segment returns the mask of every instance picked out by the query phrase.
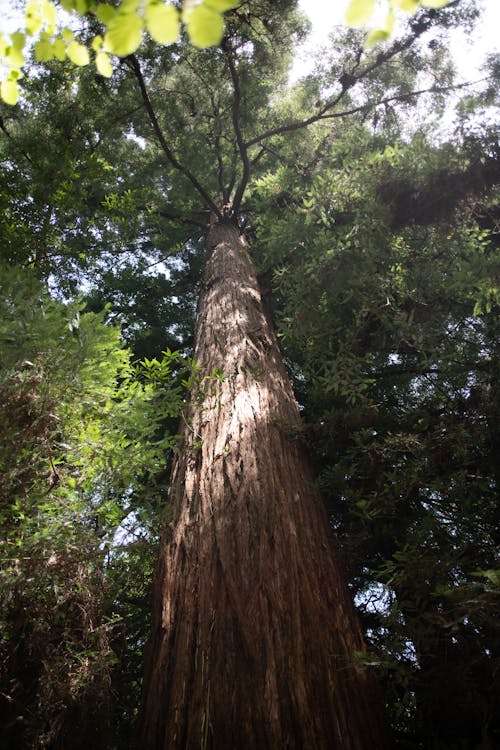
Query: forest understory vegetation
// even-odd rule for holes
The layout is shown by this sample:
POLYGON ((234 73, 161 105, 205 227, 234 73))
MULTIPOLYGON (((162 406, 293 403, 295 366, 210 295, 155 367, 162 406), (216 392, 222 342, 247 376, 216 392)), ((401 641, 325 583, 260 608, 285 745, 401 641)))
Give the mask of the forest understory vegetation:
MULTIPOLYGON (((222 43, 199 49, 183 36, 167 47, 149 41, 120 60, 110 78, 89 67, 33 59, 16 106, 0 103, 0 743, 7 750, 230 748, 493 750, 499 743, 500 244, 498 106, 499 56, 489 55, 481 80, 456 87, 447 33, 482 22, 476 2, 457 0, 444 9, 420 9, 396 37, 366 49, 360 30, 338 28, 311 73, 290 85, 287 76, 296 46, 309 28, 294 0, 249 0, 227 10, 222 43), (453 126, 444 134, 441 118, 453 108, 453 126)), ((87 45, 100 28, 92 16, 78 30, 78 41, 87 45)))

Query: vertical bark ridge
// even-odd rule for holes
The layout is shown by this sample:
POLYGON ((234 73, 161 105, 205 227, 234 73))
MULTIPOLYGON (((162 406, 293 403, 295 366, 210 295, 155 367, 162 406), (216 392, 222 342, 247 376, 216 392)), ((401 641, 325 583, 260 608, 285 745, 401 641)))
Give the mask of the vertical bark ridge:
POLYGON ((143 713, 144 724, 143 747, 152 749, 203 748, 254 750, 289 748, 305 750, 373 750, 384 747, 377 704, 364 671, 355 662, 354 653, 363 650, 363 642, 333 550, 326 513, 316 493, 303 447, 289 436, 290 427, 298 424, 299 413, 277 344, 262 307, 258 286, 244 240, 233 225, 219 223, 210 229, 207 244, 208 257, 202 283, 195 340, 195 358, 202 376, 210 376, 216 366, 224 373, 224 381, 210 380, 200 385, 186 413, 180 449, 174 463, 171 487, 174 517, 162 540, 155 590, 154 623, 145 678, 143 713))

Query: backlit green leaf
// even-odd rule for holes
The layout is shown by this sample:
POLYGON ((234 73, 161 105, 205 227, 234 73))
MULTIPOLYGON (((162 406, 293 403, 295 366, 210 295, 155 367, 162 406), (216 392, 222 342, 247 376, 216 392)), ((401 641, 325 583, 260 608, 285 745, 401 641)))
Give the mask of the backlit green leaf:
POLYGON ((109 5, 105 4, 98 4, 96 11, 96 15, 99 21, 105 25, 108 25, 115 16, 117 11, 109 5))
POLYGON ((48 0, 44 0, 41 7, 42 13, 42 19, 49 32, 53 33, 56 24, 57 16, 57 12, 56 8, 53 3, 48 0))
POLYGON ((390 37, 390 33, 385 29, 372 29, 367 35, 365 42, 365 46, 368 50, 370 48, 379 42, 387 41, 390 37))
POLYGON ((25 24, 26 32, 33 35, 37 33, 42 26, 42 17, 41 17, 39 4, 36 0, 32 0, 26 4, 25 19, 25 24))
POLYGON ((53 47, 50 41, 44 40, 39 40, 34 46, 35 59, 39 62, 44 62, 49 61, 54 58, 53 47))
POLYGON ((133 13, 117 14, 109 24, 107 33, 104 38, 104 44, 106 51, 122 57, 126 56, 135 52, 142 40, 143 28, 143 20, 133 13))
POLYGON ((390 9, 385 19, 385 23, 383 27, 383 31, 385 31, 390 37, 393 33, 395 24, 395 13, 390 9))
POLYGON ((14 105, 17 103, 19 96, 19 90, 16 81, 12 80, 7 80, 1 82, 0 89, 0 96, 7 104, 14 105))
POLYGON ((73 40, 68 46, 67 50, 67 54, 69 58, 75 65, 79 66, 83 66, 89 64, 89 53, 86 47, 78 42, 73 40))
POLYGON ((113 70, 109 56, 104 52, 101 51, 96 54, 96 67, 100 75, 107 78, 111 77, 113 70))
POLYGON ((209 7, 219 12, 223 12, 233 8, 240 4, 241 0, 236 0, 236 2, 233 0, 204 0, 204 4, 209 7))
POLYGON ((54 41, 53 46, 53 53, 55 58, 60 61, 64 61, 66 57, 66 46, 64 42, 60 37, 54 41))
POLYGON ((437 9, 441 8, 448 4, 451 0, 421 0, 421 5, 428 8, 437 9))
POLYGON ((92 41, 92 49, 96 52, 98 52, 101 48, 103 44, 103 40, 102 36, 98 35, 92 41))
POLYGON ((139 6, 141 0, 122 0, 121 7, 120 5, 119 12, 122 13, 135 13, 139 6))
POLYGON ((25 62, 25 58, 23 54, 22 50, 15 47, 11 47, 7 54, 6 62, 10 68, 19 68, 23 66, 25 62))
POLYGON ((370 20, 374 12, 376 4, 376 0, 351 0, 350 4, 347 9, 345 15, 345 21, 349 26, 356 27, 366 25, 370 20))
POLYGON ((180 27, 180 21, 177 9, 172 5, 166 5, 161 2, 153 2, 146 8, 145 17, 146 27, 151 37, 159 44, 170 44, 176 41, 179 35, 180 27))
POLYGON ((73 0, 74 7, 79 14, 83 15, 88 11, 90 6, 90 2, 87 0, 73 0))
POLYGON ((26 38, 22 32, 17 31, 10 35, 14 49, 19 50, 23 50, 26 38))
POLYGON ((377 43, 382 41, 386 41, 389 37, 389 32, 383 29, 374 29, 368 34, 365 43, 366 48, 370 48, 377 43))
POLYGON ((220 13, 204 5, 199 5, 184 13, 183 18, 186 24, 189 37, 192 43, 198 47, 204 47, 216 45, 221 41, 224 30, 224 24, 223 19, 220 13))

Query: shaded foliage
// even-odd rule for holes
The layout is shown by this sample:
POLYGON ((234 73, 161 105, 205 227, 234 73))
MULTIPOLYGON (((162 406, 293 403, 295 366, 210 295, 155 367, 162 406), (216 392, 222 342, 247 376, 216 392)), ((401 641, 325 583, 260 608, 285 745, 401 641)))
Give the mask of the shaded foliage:
POLYGON ((384 143, 361 128, 351 128, 346 140, 333 148, 305 190, 293 173, 281 171, 260 181, 255 198, 259 206, 260 262, 273 268, 273 304, 284 349, 292 364, 306 422, 297 437, 312 446, 320 482, 373 650, 373 663, 386 675, 389 707, 400 746, 432 747, 495 746, 499 731, 495 707, 499 702, 498 663, 498 475, 500 435, 498 373, 500 331, 498 327, 498 233, 481 228, 494 211, 495 197, 487 188, 495 164, 490 157, 469 164, 467 154, 451 145, 435 149, 420 135, 411 143, 384 143), (462 179, 450 203, 440 203, 438 215, 421 214, 399 194, 390 189, 399 174, 422 180, 421 197, 432 204, 436 162, 460 163, 462 179), (296 221, 281 209, 275 196, 284 194, 295 207, 296 221), (454 205, 466 183, 456 212, 454 205))
MULTIPOLYGON (((393 58, 388 47, 362 54, 359 33, 352 31, 334 39, 313 74, 289 88, 286 75, 293 43, 305 33, 293 2, 271 3, 261 0, 227 15, 228 41, 216 50, 144 48, 139 67, 165 136, 187 170, 202 178, 219 211, 230 197, 241 199, 239 221, 246 229, 304 418, 303 425, 284 426, 312 457, 370 645, 369 662, 382 678, 397 745, 402 748, 493 747, 498 741, 498 494, 500 457, 498 343, 498 150, 495 129, 484 127, 482 111, 496 100, 495 79, 482 94, 462 96, 456 137, 438 145, 433 129, 417 131, 407 123, 423 76, 432 74, 447 86, 452 78, 442 26, 470 21, 476 9, 456 3, 447 16, 434 12, 417 17, 410 26, 418 40, 403 38, 393 58), (232 62, 238 76, 239 100, 229 74, 232 62)), ((37 68, 25 87, 24 106, 2 111, 1 175, 2 295, 0 302, 0 430, 1 615, 4 638, 0 646, 3 739, 13 747, 130 747, 140 688, 141 655, 148 624, 154 548, 167 489, 171 449, 193 364, 166 347, 189 353, 202 262, 201 241, 209 213, 188 175, 174 167, 158 144, 129 58, 107 82, 90 70, 70 71, 55 61, 37 68)), ((433 92, 426 103, 442 113, 446 96, 433 92)))
POLYGON ((154 367, 131 368, 129 352, 119 343, 119 330, 103 325, 103 314, 80 313, 78 306, 53 302, 32 271, 2 267, 0 307, 1 369, 0 527, 2 536, 0 560, 1 639, 0 652, 2 741, 6 747, 85 747, 128 747, 137 708, 145 624, 147 620, 158 514, 169 452, 175 444, 175 433, 165 432, 168 421, 177 421, 184 397, 181 372, 190 373, 191 367, 169 353, 154 367), (138 488, 147 483, 150 490, 137 499, 138 488))

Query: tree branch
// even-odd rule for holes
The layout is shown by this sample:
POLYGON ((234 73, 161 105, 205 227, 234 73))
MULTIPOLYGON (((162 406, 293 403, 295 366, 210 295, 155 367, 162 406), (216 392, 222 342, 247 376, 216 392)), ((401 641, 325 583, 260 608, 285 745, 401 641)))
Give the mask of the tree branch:
MULTIPOLYGON (((451 85, 444 87, 431 87, 389 97, 368 102, 352 108, 335 112, 330 112, 331 106, 325 107, 319 112, 304 121, 298 121, 274 128, 267 131, 246 143, 247 148, 273 136, 301 129, 308 126, 313 123, 329 119, 341 118, 383 105, 395 101, 402 101, 428 93, 438 94, 460 89, 480 83, 490 79, 490 76, 474 81, 451 85)), ((340 95, 336 102, 340 100, 340 95)))
POLYGON ((221 211, 210 195, 201 184, 193 173, 181 162, 177 158, 169 146, 160 126, 150 99, 142 73, 139 62, 135 55, 130 55, 127 59, 131 68, 135 74, 151 124, 163 151, 171 165, 188 179, 196 190, 201 196, 209 208, 216 214, 218 218, 222 218, 221 211))
POLYGON ((491 77, 487 77, 479 80, 442 87, 432 87, 395 95, 374 101, 369 102, 347 110, 343 110, 339 112, 333 112, 322 115, 317 118, 318 121, 343 117, 347 116, 386 104, 395 101, 404 101, 428 93, 438 94, 461 89, 465 87, 472 86, 487 80, 491 77))
POLYGON ((234 94, 233 98, 232 117, 233 127, 243 168, 242 176, 239 184, 237 188, 233 202, 233 212, 237 217, 241 203, 250 175, 250 164, 248 156, 247 146, 244 142, 241 127, 241 93, 239 77, 232 56, 232 52, 225 39, 221 45, 225 54, 233 85, 234 94))
POLYGON ((209 89, 209 96, 211 104, 213 117, 214 121, 214 145, 216 153, 218 167, 217 172, 218 185, 222 196, 224 204, 228 203, 230 190, 229 192, 225 186, 224 169, 224 165, 222 155, 221 136, 218 125, 215 124, 219 122, 220 113, 220 109, 218 101, 216 101, 215 95, 209 89))
POLYGON ((159 216, 175 223, 199 227, 199 228, 204 229, 206 228, 206 221, 205 223, 192 217, 183 217, 182 215, 171 212, 166 209, 152 209, 146 205, 137 205, 136 210, 152 214, 154 216, 159 216))
POLYGON ((0 128, 4 133, 12 142, 20 152, 26 159, 30 164, 33 164, 33 161, 29 154, 18 144, 16 140, 11 134, 7 128, 4 122, 2 117, 0 115, 0 128))
POLYGON ((367 105, 339 114, 334 113, 330 114, 332 110, 344 97, 346 93, 371 73, 396 56, 410 48, 415 41, 430 28, 438 12, 431 10, 411 23, 412 33, 399 40, 395 41, 389 49, 378 54, 373 62, 356 72, 360 65, 359 55, 354 68, 350 73, 346 71, 338 78, 342 89, 337 95, 331 98, 313 115, 301 121, 296 121, 269 129, 246 143, 246 149, 275 135, 302 129, 318 121, 332 117, 337 117, 361 111, 369 105, 367 105))

